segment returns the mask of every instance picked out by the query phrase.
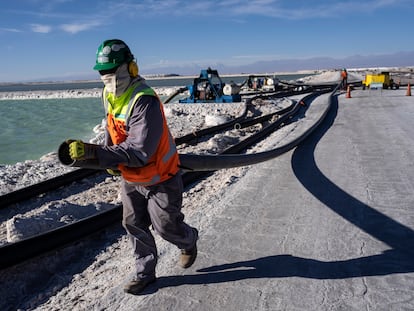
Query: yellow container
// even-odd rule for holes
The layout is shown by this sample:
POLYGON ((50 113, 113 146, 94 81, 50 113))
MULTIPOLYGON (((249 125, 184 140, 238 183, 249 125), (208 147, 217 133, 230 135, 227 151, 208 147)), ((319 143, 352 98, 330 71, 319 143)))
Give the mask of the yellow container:
POLYGON ((390 83, 390 77, 388 72, 383 72, 379 74, 366 74, 364 81, 362 82, 364 87, 371 88, 369 87, 373 84, 377 85, 382 84, 383 88, 387 89, 388 88, 393 86, 390 83))

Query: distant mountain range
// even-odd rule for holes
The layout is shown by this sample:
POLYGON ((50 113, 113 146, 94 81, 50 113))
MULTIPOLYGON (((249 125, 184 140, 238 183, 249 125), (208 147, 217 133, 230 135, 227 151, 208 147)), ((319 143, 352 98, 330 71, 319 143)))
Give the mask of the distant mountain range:
MULTIPOLYGON (((401 52, 389 54, 369 55, 355 55, 344 58, 324 57, 318 57, 302 59, 285 59, 279 60, 259 61, 249 64, 234 66, 230 66, 222 63, 208 64, 195 63, 190 65, 180 66, 168 66, 156 68, 145 67, 145 64, 140 64, 141 74, 147 76, 160 76, 185 75, 194 76, 199 74, 201 69, 209 67, 218 70, 220 75, 231 74, 237 74, 289 72, 306 71, 347 68, 366 68, 389 67, 414 67, 414 50, 407 52, 401 52)), ((95 80, 99 79, 96 73, 92 71, 87 74, 67 75, 59 77, 52 77, 35 80, 40 82, 45 81, 64 81, 87 80, 95 80)))
MULTIPOLYGON (((390 54, 368 55, 355 55, 344 58, 322 57, 318 57, 303 59, 290 59, 263 61, 259 61, 249 64, 237 66, 228 66, 224 64, 213 64, 209 66, 217 70, 221 74, 259 73, 272 72, 294 72, 304 70, 338 69, 341 68, 361 68, 384 67, 410 67, 414 66, 414 51, 409 52, 401 52, 390 54)), ((145 74, 154 74, 171 73, 183 75, 194 75, 199 73, 200 69, 205 68, 195 63, 194 65, 182 67, 165 67, 154 69, 150 69, 146 70, 145 74)))

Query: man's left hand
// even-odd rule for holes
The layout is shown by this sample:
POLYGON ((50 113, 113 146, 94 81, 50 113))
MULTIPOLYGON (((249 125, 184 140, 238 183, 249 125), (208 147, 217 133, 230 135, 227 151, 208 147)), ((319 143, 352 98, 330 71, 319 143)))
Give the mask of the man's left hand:
POLYGON ((80 160, 95 159, 96 157, 96 146, 91 144, 87 144, 80 140, 72 141, 69 145, 69 153, 70 157, 74 160, 80 160))

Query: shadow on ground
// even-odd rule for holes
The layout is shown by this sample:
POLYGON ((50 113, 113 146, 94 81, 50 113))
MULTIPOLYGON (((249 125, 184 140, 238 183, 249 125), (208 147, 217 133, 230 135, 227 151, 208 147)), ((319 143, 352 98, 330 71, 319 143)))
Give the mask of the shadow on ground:
POLYGON ((315 279, 341 279, 357 277, 389 275, 389 274, 414 272, 413 248, 414 244, 414 230, 399 223, 348 194, 324 176, 317 166, 314 157, 315 147, 334 122, 338 109, 337 99, 333 98, 331 109, 320 127, 299 146, 295 150, 292 157, 292 168, 296 176, 306 189, 333 211, 373 237, 389 245, 391 249, 379 254, 340 261, 325 262, 309 258, 304 258, 287 255, 278 255, 203 268, 198 270, 201 274, 161 277, 156 284, 158 288, 178 286, 186 284, 214 284, 248 279, 290 277, 296 276, 315 279))

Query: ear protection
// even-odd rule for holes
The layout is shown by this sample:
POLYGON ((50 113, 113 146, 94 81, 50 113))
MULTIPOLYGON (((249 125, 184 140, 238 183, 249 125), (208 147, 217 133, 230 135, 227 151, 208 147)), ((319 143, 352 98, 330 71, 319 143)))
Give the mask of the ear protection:
POLYGON ((138 76, 139 69, 137 64, 132 53, 130 52, 129 47, 126 52, 125 58, 128 60, 129 60, 128 65, 128 71, 131 77, 134 78, 138 76))
POLYGON ((128 65, 128 69, 130 76, 134 78, 138 76, 139 69, 137 63, 133 60, 131 61, 130 61, 128 65))

